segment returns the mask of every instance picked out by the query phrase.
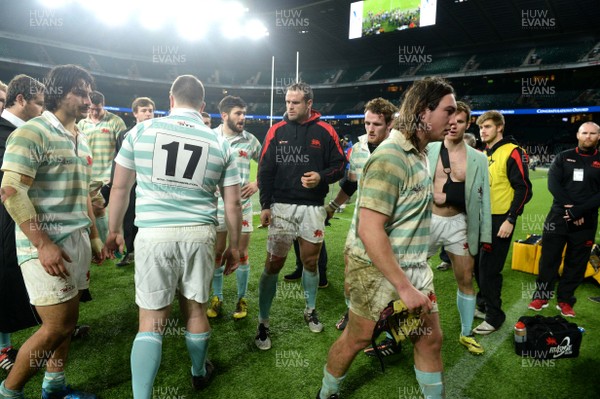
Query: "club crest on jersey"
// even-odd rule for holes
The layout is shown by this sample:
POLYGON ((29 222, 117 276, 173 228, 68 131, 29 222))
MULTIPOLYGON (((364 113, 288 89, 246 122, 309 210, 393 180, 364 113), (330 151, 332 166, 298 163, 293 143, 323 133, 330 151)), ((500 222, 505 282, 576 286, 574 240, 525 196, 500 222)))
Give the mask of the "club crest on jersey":
POLYGON ((593 161, 591 166, 595 168, 600 168, 600 162, 598 161, 593 161))
POLYGON ((106 128, 102 128, 101 131, 103 133, 110 133, 110 129, 106 128))
POLYGON ((238 152, 239 157, 246 158, 246 159, 248 158, 248 154, 247 152, 243 150, 239 150, 239 154, 238 152))
POLYGON ((321 147, 321 142, 317 139, 312 139, 311 142, 310 146, 314 148, 318 148, 319 150, 321 147))
POLYGON ((178 125, 183 126, 181 127, 193 128, 196 126, 190 123, 188 123, 184 121, 177 121, 178 125))

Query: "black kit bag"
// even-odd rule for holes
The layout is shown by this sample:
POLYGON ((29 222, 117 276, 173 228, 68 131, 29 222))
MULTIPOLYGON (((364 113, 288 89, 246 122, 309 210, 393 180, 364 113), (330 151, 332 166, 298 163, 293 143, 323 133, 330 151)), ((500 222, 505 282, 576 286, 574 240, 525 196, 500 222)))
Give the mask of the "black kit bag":
POLYGON ((557 359, 578 357, 580 347, 582 340, 582 330, 574 323, 569 322, 562 316, 545 317, 540 315, 534 316, 521 316, 518 321, 525 325, 525 335, 519 339, 515 335, 515 350, 518 355, 531 357, 538 359, 557 359))

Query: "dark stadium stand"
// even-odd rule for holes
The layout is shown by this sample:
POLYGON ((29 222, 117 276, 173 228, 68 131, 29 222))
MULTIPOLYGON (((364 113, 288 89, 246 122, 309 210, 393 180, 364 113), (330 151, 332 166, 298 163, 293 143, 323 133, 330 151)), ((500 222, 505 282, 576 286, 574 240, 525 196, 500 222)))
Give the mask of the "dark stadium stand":
POLYGON ((590 50, 594 47, 595 43, 594 41, 584 41, 580 43, 571 43, 568 45, 553 45, 539 46, 535 48, 535 51, 542 64, 547 65, 554 65, 577 61, 589 53, 590 50))
POLYGON ((376 70, 380 68, 379 66, 370 66, 368 67, 351 67, 346 70, 342 75, 340 79, 340 83, 345 83, 365 81, 369 80, 371 76, 376 70))
POLYGON ((42 58, 40 52, 41 50, 37 44, 8 39, 3 38, 0 50, 1 50, 0 57, 14 59, 15 61, 19 60, 23 60, 41 63, 47 62, 49 60, 42 58))
POLYGON ((451 56, 437 55, 432 56, 432 62, 423 64, 418 73, 419 75, 426 74, 424 75, 435 74, 444 74, 448 73, 457 72, 464 68, 467 62, 471 57, 471 55, 467 54, 465 55, 455 55, 451 56))
POLYGON ((478 109, 499 108, 504 108, 513 107, 518 99, 519 95, 515 93, 504 93, 502 94, 481 94, 477 95, 471 94, 469 96, 471 100, 470 102, 473 107, 478 109))
MULTIPOLYGON (((444 75, 454 84, 459 98, 465 98, 475 109, 504 108, 546 108, 600 105, 600 79, 595 71, 599 58, 600 37, 591 35, 583 37, 561 37, 561 41, 540 39, 472 46, 429 46, 423 49, 424 63, 401 62, 397 41, 385 49, 375 48, 377 56, 363 57, 357 52, 352 62, 325 61, 319 58, 314 61, 300 57, 300 79, 316 87, 315 108, 327 115, 361 114, 365 99, 381 96, 397 104, 403 93, 413 80, 432 75, 444 75), (531 79, 546 79, 547 93, 528 95, 523 92, 531 79)), ((0 78, 9 79, 18 70, 41 78, 50 66, 67 63, 79 64, 90 70, 96 77, 98 88, 104 90, 109 105, 129 108, 134 97, 146 95, 155 99, 158 109, 168 110, 168 86, 177 75, 188 73, 196 75, 204 82, 207 92, 207 112, 218 114, 217 103, 224 94, 240 95, 247 101, 249 114, 270 115, 270 92, 271 80, 270 59, 232 62, 220 62, 219 49, 212 53, 185 45, 168 47, 162 39, 139 48, 128 47, 123 43, 96 48, 77 42, 76 37, 68 37, 64 42, 49 36, 38 41, 35 31, 26 31, 16 35, 0 32, 0 78), (176 60, 161 56, 172 50, 176 50, 176 60)), ((295 66, 289 58, 284 63, 279 56, 275 65, 274 115, 282 115, 285 111, 283 88, 296 80, 295 66)), ((259 132, 266 126, 257 120, 259 132)), ((408 41, 405 48, 412 48, 408 41)))
POLYGON ((381 80, 397 78, 406 74, 412 69, 414 68, 414 66, 407 64, 391 63, 382 65, 380 69, 376 71, 371 80, 381 80))
POLYGON ((500 50, 491 53, 477 54, 476 61, 479 65, 477 69, 480 71, 498 69, 515 68, 520 66, 524 63, 527 56, 531 49, 532 48, 516 48, 512 49, 500 50))
MULTIPOLYGON (((489 70, 510 69, 531 65, 558 65, 587 61, 586 57, 597 43, 593 40, 586 40, 582 42, 557 44, 547 44, 531 47, 500 49, 492 53, 469 53, 450 55, 443 53, 428 54, 431 61, 418 64, 398 63, 388 63, 380 65, 354 66, 347 68, 330 68, 306 69, 300 73, 301 79, 312 84, 327 85, 343 84, 424 76, 435 74, 457 74, 467 70, 483 73, 489 70)), ((92 54, 84 51, 52 45, 37 44, 32 41, 22 41, 10 39, 3 39, 0 49, 0 57, 12 59, 16 62, 23 61, 52 65, 70 63, 81 65, 94 72, 131 79, 144 79, 170 81, 176 76, 183 73, 195 73, 207 84, 227 86, 247 85, 260 86, 271 86, 271 70, 238 69, 243 65, 237 65, 227 68, 218 67, 198 69, 193 67, 193 60, 179 63, 175 62, 162 62, 151 55, 138 60, 121 53, 113 53, 113 56, 101 54, 92 54)), ((275 86, 287 85, 295 80, 295 72, 276 72, 275 86)))
POLYGON ((301 79, 312 84, 318 84, 337 83, 338 74, 343 70, 339 69, 330 68, 332 69, 314 70, 309 70, 301 72, 301 79))
POLYGON ((358 101, 346 101, 336 102, 331 112, 331 113, 336 114, 354 114, 361 113, 364 106, 364 101, 358 101))

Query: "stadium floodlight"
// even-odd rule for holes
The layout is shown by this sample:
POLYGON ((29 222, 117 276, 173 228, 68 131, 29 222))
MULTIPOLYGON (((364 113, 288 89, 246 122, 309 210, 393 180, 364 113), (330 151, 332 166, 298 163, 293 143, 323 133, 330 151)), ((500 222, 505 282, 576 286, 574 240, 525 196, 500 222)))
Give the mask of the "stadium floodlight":
POLYGON ((49 8, 59 8, 64 6, 72 0, 41 0, 39 1, 44 7, 49 8))
POLYGON ((227 1, 220 4, 216 2, 216 6, 221 8, 222 10, 226 10, 225 16, 229 18, 236 19, 241 19, 248 10, 247 8, 243 6, 240 2, 236 1, 227 1))
POLYGON ((235 20, 237 21, 223 23, 220 28, 223 36, 228 39, 235 39, 240 37, 244 34, 244 30, 240 21, 235 20))
POLYGON ((256 40, 264 37, 269 35, 268 29, 265 26, 260 20, 254 19, 248 22, 245 26, 244 31, 244 36, 248 38, 256 40))
POLYGON ((209 3, 194 1, 189 2, 185 0, 171 0, 167 9, 170 13, 167 18, 171 19, 173 24, 176 28, 179 36, 186 40, 193 41, 199 40, 206 36, 212 19, 214 15, 213 8, 209 3))
POLYGON ((177 25, 182 20, 189 21, 191 16, 202 19, 205 21, 218 21, 226 18, 228 14, 223 6, 223 2, 216 0, 203 2, 195 1, 186 2, 185 0, 171 0, 170 5, 168 9, 172 12, 173 22, 177 25))
POLYGON ((195 24, 188 22, 189 23, 180 24, 177 29, 180 36, 185 40, 194 41, 202 39, 206 35, 207 31, 206 27, 201 24, 195 24))
POLYGON ((159 7, 149 7, 141 11, 139 15, 139 22, 141 26, 149 30, 153 31, 158 30, 163 27, 166 21, 164 15, 164 11, 159 7))
POLYGON ((209 23, 204 16, 199 17, 197 13, 192 13, 180 16, 176 24, 178 33, 182 38, 186 40, 193 41, 199 40, 205 37, 208 31, 209 23))
POLYGON ((79 0, 79 2, 82 6, 87 8, 94 16, 104 24, 110 27, 115 27, 124 25, 129 19, 137 5, 138 1, 108 0, 104 0, 100 6, 95 2, 87 0, 79 0))
POLYGON ((135 20, 145 29, 156 31, 168 24, 175 27, 181 37, 187 40, 198 40, 203 38, 211 31, 221 32, 224 37, 231 39, 242 37, 257 39, 268 35, 268 31, 262 23, 258 21, 246 22, 249 9, 241 2, 236 0, 213 0, 205 2, 182 0, 170 0, 166 3, 162 0, 104 0, 100 6, 95 2, 88 0, 38 0, 47 7, 56 7, 63 6, 69 3, 75 3, 109 27, 115 27, 122 26, 131 20, 135 20))

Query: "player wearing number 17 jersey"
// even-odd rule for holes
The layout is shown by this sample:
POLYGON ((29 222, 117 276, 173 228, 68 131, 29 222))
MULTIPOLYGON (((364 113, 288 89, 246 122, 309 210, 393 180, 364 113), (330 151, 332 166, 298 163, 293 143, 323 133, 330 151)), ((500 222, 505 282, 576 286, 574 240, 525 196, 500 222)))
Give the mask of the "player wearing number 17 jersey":
POLYGON ((112 189, 108 236, 105 254, 123 248, 122 223, 132 185, 137 178, 136 197, 136 225, 139 229, 135 244, 136 250, 135 274, 136 302, 140 308, 139 331, 134 341, 131 356, 133 399, 151 399, 153 383, 159 367, 162 348, 162 339, 176 291, 186 320, 185 339, 192 363, 192 384, 195 389, 201 389, 207 384, 214 368, 206 357, 210 328, 203 304, 208 302, 213 271, 217 216, 217 198, 215 194, 218 186, 225 204, 225 220, 229 234, 229 248, 225 251, 226 273, 235 269, 239 261, 238 245, 241 229, 240 176, 229 143, 205 126, 200 113, 204 107, 204 89, 202 83, 192 75, 178 76, 170 89, 171 114, 166 117, 149 120, 139 124, 128 133, 117 157, 112 189))

